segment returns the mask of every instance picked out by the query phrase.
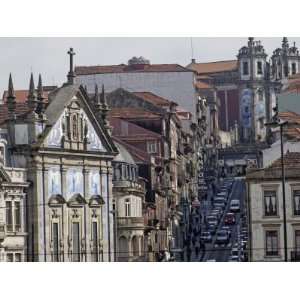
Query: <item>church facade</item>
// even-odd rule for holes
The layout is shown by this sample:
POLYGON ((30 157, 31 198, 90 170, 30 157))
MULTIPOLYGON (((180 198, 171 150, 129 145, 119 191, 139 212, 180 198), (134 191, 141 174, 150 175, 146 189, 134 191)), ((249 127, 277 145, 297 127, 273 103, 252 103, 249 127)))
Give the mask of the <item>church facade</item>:
POLYGON ((114 230, 113 203, 112 162, 118 151, 111 138, 109 132, 108 125, 105 121, 105 103, 103 97, 104 93, 96 95, 94 101, 90 100, 82 86, 73 83, 74 74, 71 65, 67 83, 50 93, 47 102, 44 97, 41 76, 37 90, 34 86, 33 76, 31 76, 27 102, 22 104, 24 110, 20 113, 20 103, 16 103, 12 81, 10 77, 7 99, 8 118, 1 126, 7 133, 7 142, 5 149, 9 155, 6 167, 26 170, 27 176, 24 186, 28 185, 26 193, 26 229, 28 236, 22 254, 26 253, 25 261, 114 261, 116 254, 114 250, 114 230))

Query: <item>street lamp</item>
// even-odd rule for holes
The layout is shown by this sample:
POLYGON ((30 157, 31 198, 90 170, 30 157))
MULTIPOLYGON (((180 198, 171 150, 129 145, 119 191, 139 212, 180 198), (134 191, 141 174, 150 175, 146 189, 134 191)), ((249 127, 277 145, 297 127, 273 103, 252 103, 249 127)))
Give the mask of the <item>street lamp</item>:
POLYGON ((286 213, 286 204, 285 183, 285 178, 284 161, 283 156, 284 158, 283 139, 283 127, 287 125, 288 121, 279 122, 281 121, 276 116, 272 122, 264 124, 270 127, 271 128, 275 128, 280 127, 280 135, 281 155, 281 168, 282 190, 283 210, 283 217, 284 237, 284 259, 286 263, 288 261, 287 246, 287 234, 286 213))

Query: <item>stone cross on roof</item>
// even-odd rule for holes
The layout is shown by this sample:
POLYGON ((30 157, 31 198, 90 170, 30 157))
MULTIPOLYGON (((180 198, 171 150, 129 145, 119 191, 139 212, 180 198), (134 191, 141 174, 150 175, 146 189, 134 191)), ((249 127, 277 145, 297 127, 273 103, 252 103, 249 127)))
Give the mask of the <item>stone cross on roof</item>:
POLYGON ((70 68, 69 72, 67 76, 68 80, 68 83, 73 84, 74 84, 75 72, 74 73, 73 61, 73 57, 76 53, 73 50, 73 48, 69 48, 71 49, 66 53, 69 54, 70 60, 70 68))

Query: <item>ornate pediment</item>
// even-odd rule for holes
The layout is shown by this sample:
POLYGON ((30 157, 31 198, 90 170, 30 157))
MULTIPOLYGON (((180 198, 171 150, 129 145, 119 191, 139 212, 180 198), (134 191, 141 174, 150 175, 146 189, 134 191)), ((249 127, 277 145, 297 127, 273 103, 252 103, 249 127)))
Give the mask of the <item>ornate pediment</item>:
POLYGON ((89 202, 89 206, 91 207, 95 207, 100 206, 105 204, 105 202, 102 196, 98 195, 94 195, 90 198, 89 202))
POLYGON ((89 119, 87 115, 84 111, 79 105, 78 101, 72 101, 65 109, 64 111, 51 129, 46 139, 46 145, 49 147, 56 147, 68 149, 78 150, 101 151, 106 151, 105 147, 104 147, 100 137, 89 119))
POLYGON ((88 203, 86 201, 81 194, 77 193, 72 196, 68 202, 68 206, 71 207, 78 206, 82 206, 88 203))
POLYGON ((66 203, 66 202, 62 195, 58 194, 54 194, 56 195, 52 195, 49 199, 48 204, 49 206, 53 206, 62 205, 66 203))

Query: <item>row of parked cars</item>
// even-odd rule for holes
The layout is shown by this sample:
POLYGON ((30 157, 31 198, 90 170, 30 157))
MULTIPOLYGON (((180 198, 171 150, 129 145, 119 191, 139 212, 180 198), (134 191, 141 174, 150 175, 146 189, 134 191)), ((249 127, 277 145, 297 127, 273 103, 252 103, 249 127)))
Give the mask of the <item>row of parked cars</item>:
POLYGON ((231 250, 231 255, 229 259, 229 261, 238 261, 236 262, 244 261, 248 261, 248 253, 247 249, 248 237, 246 214, 242 214, 241 221, 238 234, 237 235, 237 239, 231 250))
MULTIPOLYGON (((216 195, 213 200, 213 208, 210 213, 206 218, 206 231, 202 232, 201 237, 200 235, 200 240, 205 243, 212 243, 212 238, 216 233, 216 243, 228 243, 230 239, 231 235, 231 230, 228 225, 235 224, 235 218, 234 213, 227 213, 224 218, 224 225, 217 231, 219 223, 221 222, 225 209, 228 203, 229 194, 232 188, 233 179, 226 179, 216 195)), ((233 205, 233 210, 235 209, 233 205)))

